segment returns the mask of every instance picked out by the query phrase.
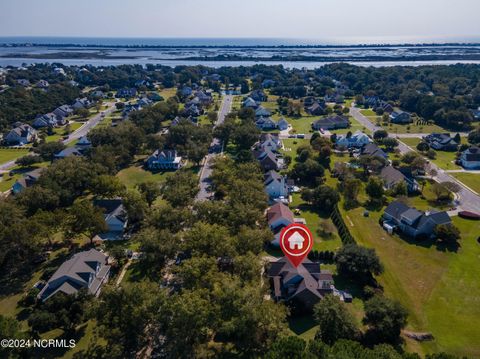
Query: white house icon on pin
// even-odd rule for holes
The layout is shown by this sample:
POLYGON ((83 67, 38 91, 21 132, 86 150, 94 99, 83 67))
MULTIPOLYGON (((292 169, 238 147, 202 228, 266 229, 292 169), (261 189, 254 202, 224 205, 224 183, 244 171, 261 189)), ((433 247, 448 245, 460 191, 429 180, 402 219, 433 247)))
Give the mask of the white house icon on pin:
POLYGON ((288 238, 289 246, 292 250, 296 249, 300 250, 303 249, 303 245, 304 239, 298 232, 296 232, 288 238))

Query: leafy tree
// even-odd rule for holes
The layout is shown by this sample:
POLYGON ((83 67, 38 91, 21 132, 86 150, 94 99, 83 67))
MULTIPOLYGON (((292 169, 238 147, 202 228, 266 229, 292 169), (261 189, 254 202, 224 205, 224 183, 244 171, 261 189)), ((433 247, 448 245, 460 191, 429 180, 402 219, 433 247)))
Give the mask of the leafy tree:
POLYGON ((147 204, 144 199, 138 191, 128 191, 124 197, 123 202, 130 224, 136 224, 144 220, 147 210, 147 204))
POLYGON ((416 147, 418 151, 419 150, 421 152, 425 152, 429 150, 430 148, 427 142, 421 141, 421 143, 420 141, 416 147))
POLYGON ((297 359, 304 359, 305 357, 306 342, 302 339, 296 336, 290 336, 288 337, 280 338, 274 342, 265 356, 266 359, 282 359, 286 358, 297 359))
POLYGON ((192 204, 195 197, 199 189, 198 186, 198 178, 191 171, 185 170, 179 170, 167 178, 161 189, 161 193, 164 199, 168 201, 173 207, 184 207, 192 204))
POLYGON ((382 140, 382 144, 386 147, 386 149, 391 151, 392 150, 396 147, 398 147, 399 143, 397 139, 391 137, 387 137, 382 140))
POLYGON ((143 196, 149 207, 151 207, 154 202, 160 194, 160 188, 159 184, 152 181, 148 182, 143 182, 137 185, 137 187, 140 192, 143 196))
POLYGON ((397 183, 392 190, 392 194, 395 196, 405 196, 408 194, 408 190, 407 185, 404 181, 397 183))
POLYGON ((238 125, 234 128, 231 136, 233 143, 237 146, 238 150, 249 150, 258 140, 260 132, 253 122, 244 122, 240 125, 238 125))
POLYGON ((179 248, 178 239, 168 230, 163 230, 159 231, 150 227, 144 229, 136 234, 135 238, 140 242, 140 249, 143 254, 141 258, 141 263, 146 270, 151 273, 158 273, 164 266, 169 259, 173 259, 179 248))
POLYGON ((434 227, 434 234, 436 238, 442 241, 444 241, 448 243, 456 243, 461 237, 460 231, 459 230, 455 225, 451 224, 441 224, 434 227))
POLYGON ((340 339, 349 339, 354 340, 359 337, 359 330, 353 317, 342 302, 336 297, 332 295, 327 295, 319 302, 314 306, 314 313, 315 319, 319 326, 316 338, 327 344, 332 344, 340 339))
POLYGON ((371 274, 380 275, 383 271, 383 267, 374 249, 364 247, 353 244, 347 244, 340 249, 336 256, 336 263, 338 272, 344 275, 356 277, 365 281, 371 279, 371 274))
POLYGON ((97 321, 100 328, 99 334, 107 341, 107 347, 110 358, 122 358, 134 356, 136 352, 144 347, 158 328, 155 324, 157 321, 156 316, 162 316, 164 311, 159 310, 165 306, 167 299, 166 292, 156 284, 147 282, 139 283, 123 283, 120 288, 107 287, 103 290, 102 295, 99 300, 94 302, 93 314, 97 321))
POLYGON ((434 182, 431 187, 431 191, 435 194, 437 202, 438 201, 447 201, 451 200, 452 196, 452 194, 445 184, 444 183, 440 183, 434 182))
POLYGON ((120 196, 125 193, 125 187, 117 177, 108 175, 99 175, 93 179, 92 184, 92 191, 96 196, 103 197, 111 198, 115 197, 120 196))
POLYGON ((383 296, 376 295, 365 303, 365 316, 362 322, 369 327, 367 334, 366 333, 368 340, 374 343, 390 343, 394 344, 398 341, 401 331, 406 326, 408 313, 399 302, 391 300, 383 296))
POLYGON ((217 225, 213 225, 201 223, 196 223, 185 235, 185 239, 184 246, 186 250, 190 252, 195 256, 208 255, 216 257, 220 257, 224 256, 231 257, 235 253, 234 250, 233 240, 229 234, 227 228, 217 225))
POLYGON ((319 210, 323 211, 327 213, 332 211, 334 207, 338 202, 340 198, 338 192, 334 189, 326 185, 321 185, 312 190, 308 189, 302 191, 301 195, 302 199, 310 203, 319 210))
POLYGON ((468 135, 468 142, 473 145, 477 145, 480 144, 480 126, 472 130, 468 135))
POLYGON ((323 166, 313 159, 309 158, 302 162, 296 162, 291 172, 290 176, 298 181, 298 182, 311 185, 317 183, 320 178, 324 176, 325 170, 323 166))
POLYGON ((61 142, 45 142, 34 148, 34 152, 36 153, 42 158, 46 161, 50 161, 54 159, 55 154, 60 152, 66 148, 66 146, 61 142))
POLYGON ((365 189, 367 194, 370 198, 370 202, 377 203, 383 201, 384 189, 384 185, 382 179, 378 177, 373 176, 371 177, 370 177, 368 181, 365 189))
POLYGON ((385 130, 376 130, 373 135, 373 139, 377 142, 382 143, 384 139, 388 137, 388 132, 385 130))
POLYGON ((30 167, 35 164, 41 162, 42 162, 42 158, 39 156, 26 155, 26 156, 21 157, 16 160, 15 163, 16 164, 22 167, 30 167))
POLYGON ((361 181, 357 179, 353 178, 347 178, 342 182, 341 187, 342 191, 345 198, 345 205, 348 209, 349 208, 356 205, 357 201, 357 198, 361 188, 361 181))
POLYGON ((73 237, 84 234, 92 240, 94 235, 107 232, 109 227, 106 224, 102 210, 94 206, 90 201, 85 200, 83 201, 79 201, 74 203, 70 210, 71 217, 68 223, 69 236, 73 237))
POLYGON ((57 208, 60 203, 60 199, 58 195, 54 190, 40 186, 35 185, 24 190, 18 195, 16 197, 18 204, 22 206, 26 209, 27 213, 31 215, 35 214, 39 210, 44 210, 51 211, 57 208))

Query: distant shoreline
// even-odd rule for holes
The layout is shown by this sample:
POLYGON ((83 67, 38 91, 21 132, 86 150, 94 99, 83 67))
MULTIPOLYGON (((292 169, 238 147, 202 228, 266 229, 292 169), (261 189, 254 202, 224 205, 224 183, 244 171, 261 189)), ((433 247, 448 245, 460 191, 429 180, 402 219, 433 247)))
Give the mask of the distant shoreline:
POLYGON ((460 43, 428 43, 416 44, 412 43, 394 44, 374 44, 332 45, 306 45, 273 45, 193 45, 151 45, 141 44, 137 45, 119 44, 103 44, 55 43, 32 43, 28 42, 10 43, 2 42, 0 47, 5 48, 39 47, 62 48, 66 48, 70 47, 77 48, 134 49, 200 49, 204 48, 209 49, 261 49, 306 49, 310 48, 315 49, 333 49, 358 48, 362 49, 367 48, 430 48, 428 47, 440 48, 444 47, 453 48, 480 47, 480 42, 460 43))

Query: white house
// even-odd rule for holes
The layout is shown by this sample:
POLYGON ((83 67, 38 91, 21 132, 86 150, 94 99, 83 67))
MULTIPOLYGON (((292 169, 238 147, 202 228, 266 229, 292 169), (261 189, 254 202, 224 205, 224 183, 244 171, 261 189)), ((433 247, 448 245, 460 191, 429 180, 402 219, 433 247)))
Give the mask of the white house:
POLYGON ((480 169, 480 147, 474 146, 473 146, 462 152, 462 153, 459 160, 460 160, 461 165, 466 169, 472 170, 476 170, 480 169))
POLYGON ((366 134, 360 131, 357 131, 349 137, 348 135, 339 135, 336 140, 335 144, 337 145, 335 146, 342 146, 348 148, 354 147, 357 148, 363 147, 363 146, 368 144, 372 141, 371 140, 366 134))
POLYGON ((277 171, 271 170, 266 173, 264 182, 265 190, 267 194, 271 200, 277 199, 282 197, 287 199, 289 193, 286 176, 282 176, 277 171))
POLYGON ((173 170, 177 170, 183 166, 183 161, 181 156, 179 156, 176 150, 165 150, 161 151, 157 150, 146 160, 146 165, 150 170, 160 169, 173 170))

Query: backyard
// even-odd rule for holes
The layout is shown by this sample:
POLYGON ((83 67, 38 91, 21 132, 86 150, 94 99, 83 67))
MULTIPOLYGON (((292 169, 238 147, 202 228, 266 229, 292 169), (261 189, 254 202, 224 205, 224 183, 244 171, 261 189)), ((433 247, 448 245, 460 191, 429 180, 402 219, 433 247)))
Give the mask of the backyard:
POLYGON ((430 242, 407 241, 396 235, 391 236, 382 229, 378 222, 382 212, 371 212, 369 217, 363 217, 364 208, 360 207, 349 211, 341 210, 346 223, 358 243, 375 249, 385 267, 385 272, 377 278, 384 288, 386 295, 399 300, 410 312, 408 330, 432 333, 436 339, 423 344, 407 339, 407 347, 412 350, 419 350, 426 353, 443 350, 460 355, 469 355, 476 358, 480 353, 480 329, 475 321, 480 315, 480 308, 476 302, 480 296, 480 287, 478 283, 479 262, 480 246, 475 240, 480 232, 480 222, 471 222, 455 217, 454 222, 462 232, 461 246, 457 253, 440 249, 430 242), (453 332, 450 328, 457 328, 453 332))

